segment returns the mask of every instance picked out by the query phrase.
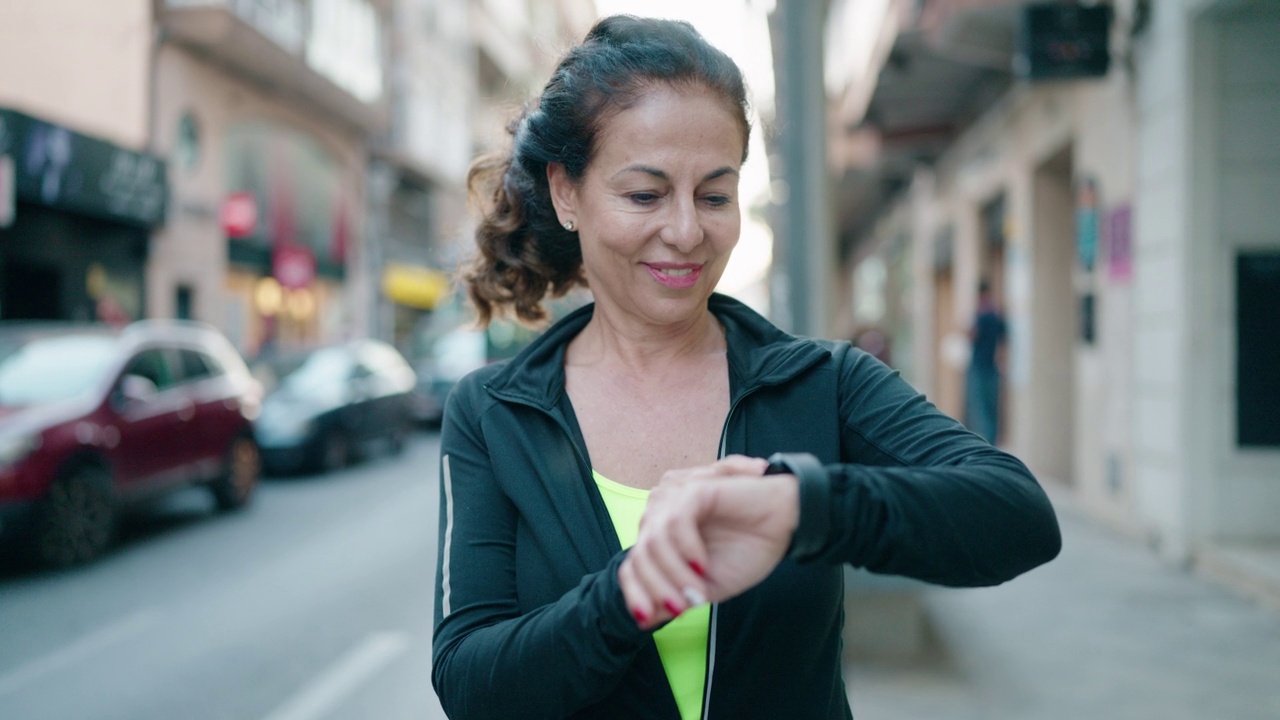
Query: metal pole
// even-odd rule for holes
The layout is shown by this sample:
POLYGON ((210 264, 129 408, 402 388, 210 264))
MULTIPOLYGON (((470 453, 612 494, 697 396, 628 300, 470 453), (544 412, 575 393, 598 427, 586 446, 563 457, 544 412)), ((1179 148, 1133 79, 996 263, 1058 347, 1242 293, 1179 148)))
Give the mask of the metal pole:
POLYGON ((785 306, 774 317, 792 332, 802 335, 820 336, 829 332, 829 280, 834 258, 832 247, 826 162, 826 104, 823 70, 823 44, 826 2, 811 0, 779 0, 775 10, 775 29, 780 57, 777 85, 779 131, 787 191, 780 232, 785 263, 785 306))

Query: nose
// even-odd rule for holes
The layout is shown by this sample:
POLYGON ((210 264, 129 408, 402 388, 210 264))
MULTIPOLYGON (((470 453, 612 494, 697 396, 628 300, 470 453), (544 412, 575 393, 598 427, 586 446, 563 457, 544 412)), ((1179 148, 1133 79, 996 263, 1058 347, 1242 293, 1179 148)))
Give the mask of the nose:
POLYGON ((704 232, 694 198, 682 198, 670 205, 667 221, 660 236, 664 243, 674 247, 683 253, 688 253, 701 244, 704 238, 704 232))

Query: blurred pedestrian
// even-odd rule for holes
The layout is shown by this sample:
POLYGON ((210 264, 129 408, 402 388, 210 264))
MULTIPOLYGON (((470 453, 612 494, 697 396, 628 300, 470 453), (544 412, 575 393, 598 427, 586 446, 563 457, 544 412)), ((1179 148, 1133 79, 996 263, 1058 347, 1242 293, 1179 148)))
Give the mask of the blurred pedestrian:
POLYGON ((463 275, 482 322, 510 312, 529 322, 542 317, 542 301, 585 284, 595 302, 564 317, 514 359, 477 370, 462 381, 448 400, 441 439, 441 504, 432 682, 445 709, 453 718, 850 718, 841 665, 843 563, 950 585, 998 584, 1054 557, 1060 542, 1055 516, 1040 486, 1020 462, 982 442, 930 405, 892 371, 846 342, 823 342, 787 335, 739 302, 713 292, 740 234, 739 177, 750 131, 745 88, 738 68, 686 23, 619 16, 603 19, 564 57, 540 96, 513 122, 511 151, 476 161, 469 182, 480 209, 477 256, 463 275))
POLYGON ((966 378, 966 424, 989 443, 996 444, 999 438, 1000 426, 999 422, 1001 395, 1001 368, 1007 329, 1005 320, 995 303, 988 282, 984 280, 979 283, 976 317, 970 331, 972 354, 966 378))

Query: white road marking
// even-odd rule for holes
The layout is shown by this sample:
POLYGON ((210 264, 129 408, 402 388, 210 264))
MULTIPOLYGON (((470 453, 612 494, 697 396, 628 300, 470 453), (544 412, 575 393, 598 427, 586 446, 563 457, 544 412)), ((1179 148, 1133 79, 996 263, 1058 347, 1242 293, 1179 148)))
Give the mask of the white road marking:
POLYGON ((284 704, 267 716, 266 720, 317 720, 327 715, 350 694, 369 679, 373 674, 405 652, 409 644, 407 636, 403 633, 384 632, 372 634, 330 666, 284 704))
POLYGON ((71 644, 36 659, 0 676, 0 696, 13 692, 45 675, 61 670, 86 659, 109 646, 141 631, 156 622, 157 614, 151 611, 140 611, 89 634, 71 644))

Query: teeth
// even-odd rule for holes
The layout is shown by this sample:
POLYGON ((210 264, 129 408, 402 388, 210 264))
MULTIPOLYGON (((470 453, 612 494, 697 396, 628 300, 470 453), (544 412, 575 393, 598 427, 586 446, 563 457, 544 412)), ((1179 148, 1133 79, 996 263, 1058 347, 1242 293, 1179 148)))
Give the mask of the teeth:
POLYGON ((659 271, 671 277, 685 277, 692 273, 692 269, 666 269, 659 271))

